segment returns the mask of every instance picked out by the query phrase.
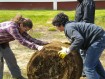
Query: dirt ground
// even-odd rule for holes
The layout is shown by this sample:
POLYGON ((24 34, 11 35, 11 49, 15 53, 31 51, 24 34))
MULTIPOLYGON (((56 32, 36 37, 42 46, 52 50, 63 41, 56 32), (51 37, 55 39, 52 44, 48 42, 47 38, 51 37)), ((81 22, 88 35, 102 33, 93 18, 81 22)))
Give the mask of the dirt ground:
MULTIPOLYGON (((12 49, 15 55, 19 66, 23 74, 24 73, 26 77, 27 62, 28 63, 32 55, 35 51, 36 50, 31 50, 23 46, 18 43, 16 42, 18 41, 14 41, 10 43, 12 49)), ((59 33, 58 31, 56 32, 57 31, 53 32, 49 32, 45 34, 44 34, 43 38, 39 38, 44 41, 49 41, 50 42, 55 40, 64 42, 67 41, 69 41, 65 38, 63 33, 59 33), (56 36, 59 35, 61 36, 56 36)), ((100 59, 104 67, 105 67, 104 58, 105 60, 105 52, 104 52, 101 57, 100 59)), ((8 68, 5 63, 4 68, 4 72, 7 73, 9 72, 8 68)), ((42 32, 47 30, 41 30, 41 32, 45 33, 46 32, 42 32)), ((85 78, 80 78, 83 79, 87 79, 85 78)), ((39 31, 38 29, 37 31, 39 31)))

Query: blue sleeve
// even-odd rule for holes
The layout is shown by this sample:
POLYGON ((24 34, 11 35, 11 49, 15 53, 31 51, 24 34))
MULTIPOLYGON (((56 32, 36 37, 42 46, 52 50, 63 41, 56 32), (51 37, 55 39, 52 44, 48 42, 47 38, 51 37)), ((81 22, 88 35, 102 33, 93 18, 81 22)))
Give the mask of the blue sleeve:
POLYGON ((69 29, 66 30, 67 37, 71 39, 72 41, 72 42, 69 48, 70 48, 69 51, 70 52, 74 51, 79 49, 84 42, 84 38, 82 36, 77 30, 69 28, 69 29))

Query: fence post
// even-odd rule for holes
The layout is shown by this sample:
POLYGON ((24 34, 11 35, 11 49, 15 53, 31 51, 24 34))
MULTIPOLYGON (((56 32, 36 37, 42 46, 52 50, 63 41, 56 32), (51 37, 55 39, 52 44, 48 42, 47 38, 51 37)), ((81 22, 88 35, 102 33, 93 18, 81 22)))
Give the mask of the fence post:
POLYGON ((53 10, 57 10, 57 0, 54 0, 53 3, 53 10))

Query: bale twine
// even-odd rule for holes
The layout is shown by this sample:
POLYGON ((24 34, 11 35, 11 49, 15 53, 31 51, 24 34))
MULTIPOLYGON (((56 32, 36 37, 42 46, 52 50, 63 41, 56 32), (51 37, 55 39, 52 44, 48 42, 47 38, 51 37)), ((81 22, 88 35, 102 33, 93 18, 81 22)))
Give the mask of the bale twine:
POLYGON ((73 52, 71 53, 63 59, 59 57, 58 52, 59 50, 60 52, 62 45, 63 47, 67 47, 70 45, 60 42, 53 42, 49 44, 44 46, 44 48, 40 51, 36 51, 32 56, 27 66, 27 73, 28 79, 80 79, 81 73, 82 73, 82 69, 83 63, 82 65, 82 60, 78 52, 73 52))

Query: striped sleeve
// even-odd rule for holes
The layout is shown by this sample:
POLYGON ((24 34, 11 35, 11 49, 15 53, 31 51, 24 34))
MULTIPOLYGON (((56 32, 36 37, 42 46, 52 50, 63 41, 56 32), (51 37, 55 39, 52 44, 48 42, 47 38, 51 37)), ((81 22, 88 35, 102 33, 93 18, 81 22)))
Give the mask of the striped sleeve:
POLYGON ((19 32, 18 28, 16 26, 12 25, 13 26, 9 27, 8 32, 12 35, 15 40, 16 40, 21 44, 31 49, 38 49, 38 46, 40 45, 35 44, 35 43, 28 40, 23 37, 19 32))

